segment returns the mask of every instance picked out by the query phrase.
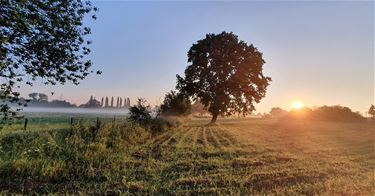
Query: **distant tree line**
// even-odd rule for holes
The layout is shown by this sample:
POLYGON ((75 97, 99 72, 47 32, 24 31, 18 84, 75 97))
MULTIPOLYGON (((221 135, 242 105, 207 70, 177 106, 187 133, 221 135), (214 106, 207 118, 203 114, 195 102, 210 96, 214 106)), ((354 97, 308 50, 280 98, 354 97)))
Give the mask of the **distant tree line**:
POLYGON ((257 116, 264 118, 273 118, 290 119, 288 120, 295 119, 319 120, 336 121, 361 121, 367 119, 371 120, 375 120, 375 106, 371 105, 367 113, 368 115, 364 116, 359 112, 354 112, 348 107, 338 105, 330 106, 325 105, 323 106, 311 108, 305 107, 301 109, 288 111, 282 109, 278 107, 274 107, 267 113, 262 114, 258 112, 257 116))
POLYGON ((131 104, 130 99, 129 97, 123 97, 125 98, 119 97, 119 96, 115 98, 113 96, 109 98, 108 96, 104 97, 101 98, 101 101, 97 100, 94 96, 91 96, 88 102, 85 104, 80 105, 79 107, 88 108, 130 108, 131 104))
MULTIPOLYGON (((90 96, 90 99, 84 104, 82 104, 78 106, 69 102, 65 100, 55 100, 49 101, 49 98, 47 94, 34 92, 29 94, 28 93, 28 98, 25 98, 21 97, 20 100, 25 103, 26 103, 25 106, 32 107, 69 107, 92 108, 130 108, 131 104, 130 98, 128 97, 123 97, 125 98, 119 97, 103 97, 102 96, 101 101, 97 100, 94 96, 90 96)), ((16 106, 15 103, 6 103, 12 106, 16 106)))
MULTIPOLYGON (((64 100, 55 100, 49 101, 49 96, 43 93, 38 93, 34 92, 29 94, 28 93, 28 98, 25 98, 21 97, 20 100, 21 101, 24 103, 26 103, 25 106, 32 107, 77 107, 77 105, 76 105, 64 100)), ((10 106, 14 106, 14 104, 10 104, 10 106)))
POLYGON ((335 121, 362 121, 366 119, 366 118, 362 116, 359 112, 354 112, 348 107, 338 105, 332 106, 325 106, 327 105, 311 109, 306 107, 299 110, 293 110, 288 113, 285 117, 287 118, 285 119, 303 119, 314 120, 335 121))

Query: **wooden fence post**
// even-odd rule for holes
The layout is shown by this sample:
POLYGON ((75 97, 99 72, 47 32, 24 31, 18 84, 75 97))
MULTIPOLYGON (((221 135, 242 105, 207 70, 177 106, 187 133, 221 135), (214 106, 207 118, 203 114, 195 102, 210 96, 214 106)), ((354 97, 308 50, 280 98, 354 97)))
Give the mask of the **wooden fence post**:
POLYGON ((98 133, 100 126, 100 124, 99 117, 97 117, 95 129, 94 127, 93 132, 93 143, 96 139, 96 137, 98 133))
POLYGON ((73 117, 71 117, 70 120, 70 124, 71 130, 70 135, 74 134, 73 133, 73 117))
POLYGON ((28 120, 29 119, 25 118, 24 129, 24 131, 26 131, 28 122, 28 120))
POLYGON ((100 124, 99 117, 97 117, 96 126, 97 132, 99 130, 100 124))

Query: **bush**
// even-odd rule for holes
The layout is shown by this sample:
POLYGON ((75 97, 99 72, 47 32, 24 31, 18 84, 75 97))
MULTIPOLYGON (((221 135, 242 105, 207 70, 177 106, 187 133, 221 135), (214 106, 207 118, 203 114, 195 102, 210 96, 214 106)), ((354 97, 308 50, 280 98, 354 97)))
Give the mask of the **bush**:
POLYGON ((192 106, 190 100, 182 95, 183 94, 178 93, 175 91, 170 91, 170 92, 166 94, 163 102, 160 107, 160 111, 162 115, 167 116, 186 116, 190 114, 192 110, 192 106))
POLYGON ((146 129, 153 135, 157 134, 158 133, 162 132, 172 127, 173 125, 168 121, 162 118, 152 118, 149 123, 147 128, 146 129))
POLYGON ((164 119, 160 118, 157 114, 154 118, 151 114, 152 113, 151 108, 148 104, 147 106, 147 102, 145 99, 139 98, 136 105, 132 106, 129 110, 130 110, 129 120, 136 123, 152 134, 154 135, 154 134, 165 131, 166 130, 171 127, 171 123, 170 123, 164 119))
POLYGON ((148 105, 146 100, 142 98, 139 98, 136 105, 133 106, 129 108, 129 119, 132 121, 144 126, 148 124, 152 118, 151 115, 151 107, 148 105))

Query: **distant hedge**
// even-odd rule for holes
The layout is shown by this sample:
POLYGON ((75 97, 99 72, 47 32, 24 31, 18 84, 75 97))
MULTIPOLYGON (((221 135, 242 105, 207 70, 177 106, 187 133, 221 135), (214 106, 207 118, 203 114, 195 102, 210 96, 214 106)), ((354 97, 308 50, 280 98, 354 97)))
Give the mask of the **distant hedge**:
POLYGON ((294 110, 290 111, 286 117, 288 119, 302 119, 317 120, 338 121, 362 121, 366 119, 363 116, 357 112, 353 112, 349 107, 346 107, 337 105, 335 106, 323 106, 316 108, 312 109, 308 108, 304 108, 299 110, 294 110))

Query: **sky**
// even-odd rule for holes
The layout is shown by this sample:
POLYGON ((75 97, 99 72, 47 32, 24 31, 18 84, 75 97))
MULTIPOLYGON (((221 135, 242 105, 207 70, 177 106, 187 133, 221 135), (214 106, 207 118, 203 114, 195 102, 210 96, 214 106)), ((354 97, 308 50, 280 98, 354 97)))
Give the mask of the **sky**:
POLYGON ((290 109, 292 101, 299 100, 309 107, 325 105, 341 105, 350 107, 355 111, 365 112, 374 101, 374 2, 329 2, 325 1, 305 2, 289 2, 285 1, 271 2, 201 2, 197 1, 183 2, 135 2, 113 1, 93 1, 99 9, 97 21, 89 20, 84 22, 93 29, 89 39, 93 41, 91 58, 94 64, 93 69, 101 69, 103 75, 91 75, 77 86, 70 84, 54 86, 37 85, 23 88, 21 92, 25 95, 31 92, 56 92, 50 99, 64 99, 77 104, 85 103, 92 94, 99 99, 104 96, 113 96, 130 97, 133 101, 138 97, 144 97, 152 104, 161 103, 165 93, 175 88, 176 82, 176 74, 182 74, 187 65, 187 52, 194 42, 204 38, 207 33, 233 32, 242 40, 257 47, 265 59, 264 74, 273 78, 266 95, 256 106, 257 112, 268 112, 272 106, 290 109))

